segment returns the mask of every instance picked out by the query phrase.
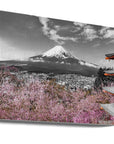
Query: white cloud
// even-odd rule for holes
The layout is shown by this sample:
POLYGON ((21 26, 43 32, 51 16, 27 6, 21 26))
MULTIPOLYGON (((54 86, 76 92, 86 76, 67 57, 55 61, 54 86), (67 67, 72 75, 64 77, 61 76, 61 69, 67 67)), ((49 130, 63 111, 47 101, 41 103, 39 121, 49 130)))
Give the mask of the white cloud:
POLYGON ((52 29, 51 27, 50 29, 49 24, 50 19, 41 17, 40 16, 39 20, 42 25, 42 30, 44 34, 45 35, 50 39, 58 43, 59 44, 64 44, 66 40, 67 41, 69 40, 74 42, 78 42, 79 38, 81 40, 87 41, 91 41, 97 38, 102 39, 112 38, 110 39, 113 40, 114 36, 114 29, 112 29, 107 27, 103 27, 99 30, 98 30, 92 25, 76 22, 73 22, 73 25, 70 27, 73 27, 73 31, 71 28, 70 30, 68 26, 66 26, 54 25, 52 29), (75 37, 68 36, 66 35, 67 36, 62 36, 57 33, 61 31, 61 29, 64 33, 64 31, 68 31, 69 29, 69 33, 73 32, 73 36, 76 33, 75 37))
POLYGON ((104 36, 104 38, 114 38, 114 30, 108 29, 104 36))
POLYGON ((107 27, 103 27, 100 31, 100 36, 101 34, 102 38, 112 38, 110 39, 114 38, 114 29, 109 28, 107 27))
POLYGON ((67 37, 69 36, 64 37, 59 35, 58 32, 61 28, 59 25, 55 25, 54 27, 55 29, 48 28, 50 27, 48 25, 49 19, 47 18, 40 17, 39 20, 43 26, 42 28, 44 35, 45 35, 51 39, 52 40, 53 40, 59 44, 64 44, 64 41, 70 40, 74 42, 77 41, 77 38, 71 37, 67 37))
POLYGON ((82 35, 84 35, 86 40, 92 41, 93 40, 97 38, 98 38, 98 36, 96 30, 91 26, 88 25, 84 26, 84 31, 83 29, 82 35))
POLYGON ((93 26, 82 23, 75 22, 73 23, 76 27, 76 30, 78 27, 78 30, 82 30, 80 33, 81 36, 85 38, 85 40, 87 40, 91 41, 96 38, 98 38, 97 32, 93 27, 93 26))
POLYGON ((74 41, 74 43, 77 39, 78 38, 68 37, 63 37, 59 35, 58 35, 56 30, 52 29, 53 30, 50 30, 49 34, 50 32, 50 39, 54 40, 55 41, 60 44, 64 44, 64 41, 69 40, 74 41))
POLYGON ((102 27, 99 32, 100 35, 103 36, 106 34, 108 28, 106 27, 102 27))
POLYGON ((78 27, 78 30, 82 30, 82 33, 81 31, 80 35, 85 37, 85 40, 87 40, 91 41, 97 38, 101 39, 105 39, 109 38, 113 39, 114 37, 114 29, 109 28, 107 27, 103 27, 99 30, 97 30, 91 25, 86 24, 82 23, 75 22, 73 23, 76 27, 76 30, 78 27), (99 36, 98 34, 99 32, 99 36))
POLYGON ((48 26, 48 23, 49 19, 48 18, 40 17, 39 16, 39 20, 42 25, 43 25, 42 29, 44 34, 47 35, 48 35, 48 31, 50 30, 48 26))
POLYGON ((77 26, 81 27, 81 28, 85 26, 87 24, 77 22, 73 22, 74 25, 77 26))

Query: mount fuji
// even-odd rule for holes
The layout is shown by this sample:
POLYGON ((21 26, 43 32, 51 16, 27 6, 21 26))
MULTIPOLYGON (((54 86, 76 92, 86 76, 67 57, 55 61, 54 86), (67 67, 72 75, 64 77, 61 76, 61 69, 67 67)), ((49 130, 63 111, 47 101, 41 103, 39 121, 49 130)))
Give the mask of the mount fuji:
POLYGON ((44 53, 43 56, 52 57, 54 56, 58 58, 75 58, 69 53, 71 52, 69 52, 64 48, 61 46, 56 46, 52 48, 44 53))
POLYGON ((30 57, 30 60, 34 62, 38 62, 38 61, 42 62, 40 61, 45 62, 43 61, 48 62, 63 63, 70 64, 74 62, 74 63, 78 61, 79 60, 64 48, 61 46, 56 46, 52 48, 45 52, 41 55, 30 57))
MULTIPOLYGON (((52 48, 40 55, 34 56, 29 58, 29 61, 31 65, 35 65, 38 71, 42 72, 46 72, 61 73, 74 73, 83 75, 87 76, 96 75, 98 70, 98 66, 94 64, 86 62, 74 56, 62 46, 56 46, 52 48)), ((33 69, 32 67, 31 69, 33 69)))

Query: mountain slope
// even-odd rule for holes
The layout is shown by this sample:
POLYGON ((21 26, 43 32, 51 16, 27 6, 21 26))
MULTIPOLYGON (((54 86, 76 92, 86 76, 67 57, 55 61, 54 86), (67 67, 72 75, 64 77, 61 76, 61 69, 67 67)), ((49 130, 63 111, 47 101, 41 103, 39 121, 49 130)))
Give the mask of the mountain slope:
POLYGON ((74 56, 69 52, 61 46, 55 46, 54 48, 50 49, 42 54, 40 55, 34 56, 29 58, 31 64, 33 65, 37 65, 38 69, 40 69, 42 72, 45 68, 45 71, 50 72, 51 70, 51 72, 68 73, 77 73, 83 75, 96 75, 97 71, 98 70, 96 65, 91 63, 86 62, 82 60, 80 60, 76 57, 74 56))

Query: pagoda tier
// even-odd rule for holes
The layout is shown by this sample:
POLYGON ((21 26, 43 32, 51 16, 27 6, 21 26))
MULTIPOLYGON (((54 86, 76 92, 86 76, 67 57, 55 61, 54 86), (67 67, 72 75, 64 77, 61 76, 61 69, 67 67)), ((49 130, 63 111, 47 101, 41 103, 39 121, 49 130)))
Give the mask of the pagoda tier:
MULTIPOLYGON (((111 115, 114 116, 114 103, 106 104, 108 103, 104 104, 100 104, 102 108, 106 111, 111 115)), ((107 93, 108 94, 114 95, 114 86, 110 87, 103 87, 103 92, 107 93)), ((107 76, 114 76, 114 70, 107 70, 109 71, 105 71, 104 75, 107 76)), ((106 55, 105 59, 110 60, 114 60, 114 53, 110 53, 112 54, 106 54, 105 57, 106 55)))
POLYGON ((105 59, 114 59, 114 53, 110 53, 112 54, 106 54, 105 57, 106 55, 105 59))
POLYGON ((114 103, 109 103, 111 104, 100 104, 102 108, 106 111, 111 115, 114 116, 114 103))
POLYGON ((111 71, 107 70, 109 71, 105 71, 104 75, 107 76, 114 76, 114 70, 109 70, 111 71))
POLYGON ((114 87, 103 87, 103 92, 113 95, 114 95, 114 87))

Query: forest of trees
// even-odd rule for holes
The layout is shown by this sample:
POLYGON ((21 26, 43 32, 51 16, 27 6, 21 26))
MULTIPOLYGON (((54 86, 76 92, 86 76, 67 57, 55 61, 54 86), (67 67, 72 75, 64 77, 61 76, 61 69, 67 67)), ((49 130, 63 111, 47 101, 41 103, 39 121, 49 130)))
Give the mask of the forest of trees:
POLYGON ((108 76, 106 76, 104 75, 105 71, 110 70, 112 70, 112 68, 99 68, 97 75, 97 78, 95 80, 94 87, 96 91, 97 89, 100 90, 98 89, 102 90, 102 86, 107 86, 111 84, 113 81, 114 83, 114 77, 108 76))

